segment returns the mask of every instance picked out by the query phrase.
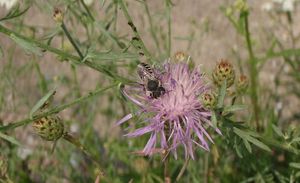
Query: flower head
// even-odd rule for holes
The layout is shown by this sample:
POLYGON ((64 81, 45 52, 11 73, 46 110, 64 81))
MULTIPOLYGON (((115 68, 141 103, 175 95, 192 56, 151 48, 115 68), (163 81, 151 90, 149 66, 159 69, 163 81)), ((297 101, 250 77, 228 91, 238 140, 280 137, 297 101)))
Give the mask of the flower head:
MULTIPOLYGON (((208 90, 208 88, 204 81, 203 76, 197 69, 191 69, 187 63, 182 62, 176 63, 166 62, 161 69, 152 69, 157 79, 161 85, 165 90, 159 97, 155 98, 148 94, 144 83, 139 84, 136 86, 129 86, 122 89, 124 95, 140 107, 141 109, 137 114, 145 117, 145 125, 126 135, 130 137, 137 137, 145 134, 150 133, 150 137, 146 145, 143 150, 143 154, 148 155, 155 153, 158 149, 163 150, 160 152, 172 152, 177 159, 177 147, 181 145, 184 147, 186 159, 189 156, 194 159, 194 148, 198 146, 206 150, 210 150, 206 139, 213 142, 212 138, 206 130, 208 126, 213 126, 210 120, 211 112, 204 108, 200 98, 201 95, 208 90), (156 148, 159 143, 160 147, 156 148)), ((119 121, 118 124, 121 124, 133 117, 133 114, 129 114, 119 121)), ((216 128, 214 129, 220 134, 222 133, 216 128)))

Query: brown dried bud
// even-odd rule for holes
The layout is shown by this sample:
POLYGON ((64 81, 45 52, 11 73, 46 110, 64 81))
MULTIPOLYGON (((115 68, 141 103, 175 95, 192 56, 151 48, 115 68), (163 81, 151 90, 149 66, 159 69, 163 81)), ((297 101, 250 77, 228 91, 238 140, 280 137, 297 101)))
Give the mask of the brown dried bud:
POLYGON ((182 62, 186 60, 187 60, 188 57, 187 54, 181 51, 179 51, 175 53, 174 58, 175 62, 182 62))
POLYGON ((53 19, 58 23, 62 23, 63 21, 63 15, 62 11, 58 8, 55 8, 54 11, 53 15, 53 19))

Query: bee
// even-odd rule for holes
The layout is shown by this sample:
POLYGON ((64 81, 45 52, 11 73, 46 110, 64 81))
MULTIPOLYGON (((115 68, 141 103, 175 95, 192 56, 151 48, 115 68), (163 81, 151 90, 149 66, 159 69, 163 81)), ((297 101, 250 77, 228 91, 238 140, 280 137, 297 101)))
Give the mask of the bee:
POLYGON ((151 98, 155 98, 155 99, 161 96, 165 93, 165 88, 163 88, 160 81, 155 74, 153 70, 148 64, 141 62, 138 66, 138 68, 137 72, 142 81, 144 82, 144 86, 146 91, 147 96, 150 96, 151 98))

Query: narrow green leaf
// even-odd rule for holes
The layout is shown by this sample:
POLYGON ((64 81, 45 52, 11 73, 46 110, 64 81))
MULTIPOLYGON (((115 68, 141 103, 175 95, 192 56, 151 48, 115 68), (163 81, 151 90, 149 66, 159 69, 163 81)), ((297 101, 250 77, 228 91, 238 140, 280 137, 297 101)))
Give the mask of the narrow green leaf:
POLYGON ((218 101, 217 106, 218 108, 222 108, 224 101, 226 93, 227 83, 225 79, 224 82, 223 82, 221 87, 219 91, 218 97, 218 101))
POLYGON ((295 168, 300 169, 300 163, 297 163, 293 162, 288 164, 290 165, 288 166, 295 168))
POLYGON ((245 105, 234 105, 230 106, 226 106, 224 109, 224 112, 233 112, 246 109, 248 107, 245 105))
POLYGON ((27 10, 30 8, 28 7, 23 10, 20 10, 19 5, 15 6, 14 5, 13 9, 11 9, 9 13, 4 17, 0 19, 0 21, 8 20, 11 19, 16 18, 22 15, 27 12, 27 10))
POLYGON ((268 146, 263 143, 255 138, 249 135, 249 133, 243 131, 238 129, 239 128, 234 127, 234 133, 235 133, 243 139, 248 141, 260 148, 262 149, 270 152, 271 150, 268 146))
POLYGON ((300 137, 297 137, 293 139, 290 144, 297 143, 299 143, 300 141, 300 137))
POLYGON ((16 140, 16 139, 1 132, 0 133, 0 137, 12 143, 13 144, 20 146, 22 145, 16 140))
POLYGON ((275 133, 280 137, 284 137, 284 135, 281 130, 282 129, 280 129, 276 126, 273 124, 272 123, 272 127, 275 133))
POLYGON ((237 138, 235 136, 234 141, 234 148, 239 158, 243 158, 243 156, 238 146, 237 142, 237 138))
POLYGON ((252 149, 250 144, 247 140, 243 139, 244 144, 249 153, 252 153, 252 149))
POLYGON ((128 59, 137 59, 138 57, 138 55, 136 54, 127 53, 123 53, 105 52, 104 53, 98 52, 89 52, 85 57, 82 62, 83 62, 90 59, 102 61, 114 61, 128 59))
POLYGON ((215 111, 212 111, 211 121, 214 128, 218 127, 217 126, 217 119, 215 111))
POLYGON ((51 97, 55 94, 56 90, 54 89, 51 90, 37 102, 31 110, 30 113, 30 115, 29 115, 32 120, 34 113, 40 109, 50 98, 51 97))
POLYGON ((14 34, 10 34, 11 39, 12 39, 20 46, 26 51, 41 56, 42 54, 41 50, 34 44, 32 43, 34 42, 29 42, 19 37, 14 34))

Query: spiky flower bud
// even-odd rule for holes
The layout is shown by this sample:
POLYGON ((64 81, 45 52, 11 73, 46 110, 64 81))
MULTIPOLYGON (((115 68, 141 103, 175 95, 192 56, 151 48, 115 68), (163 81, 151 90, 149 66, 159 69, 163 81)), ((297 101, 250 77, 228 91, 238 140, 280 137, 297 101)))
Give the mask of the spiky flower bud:
POLYGON ((175 53, 174 57, 174 61, 177 62, 181 62, 185 61, 188 57, 187 54, 181 51, 179 51, 175 53))
POLYGON ((178 53, 177 51, 173 57, 174 57, 174 60, 176 63, 185 62, 187 63, 190 69, 194 69, 195 68, 195 64, 192 60, 191 57, 184 52, 180 51, 178 51, 178 53))
POLYGON ((62 23, 63 21, 63 13, 59 8, 55 8, 54 11, 53 15, 53 19, 58 23, 62 23))
POLYGON ((0 157, 0 179, 3 178, 5 178, 7 174, 7 169, 8 165, 7 160, 5 157, 1 156, 0 157))
POLYGON ((238 79, 236 86, 236 89, 238 93, 242 93, 246 91, 248 87, 249 84, 249 80, 248 79, 245 75, 241 75, 238 79))
POLYGON ((226 60, 221 60, 216 66, 212 74, 213 79, 215 84, 220 87, 225 79, 227 82, 227 88, 231 86, 234 82, 235 76, 235 72, 233 67, 231 63, 226 60))
POLYGON ((62 136, 64 133, 64 126, 61 119, 58 116, 54 115, 52 116, 47 116, 33 122, 32 126, 37 134, 43 139, 49 141, 53 141, 57 140, 62 137, 62 136))
POLYGON ((202 103, 204 106, 204 107, 208 109, 212 109, 216 104, 217 100, 216 98, 217 98, 215 93, 211 92, 208 92, 204 93, 201 97, 202 103))

